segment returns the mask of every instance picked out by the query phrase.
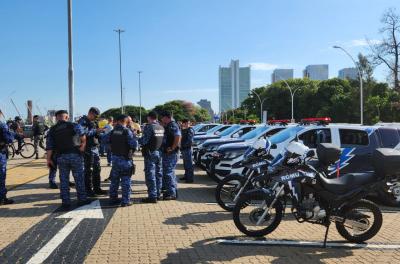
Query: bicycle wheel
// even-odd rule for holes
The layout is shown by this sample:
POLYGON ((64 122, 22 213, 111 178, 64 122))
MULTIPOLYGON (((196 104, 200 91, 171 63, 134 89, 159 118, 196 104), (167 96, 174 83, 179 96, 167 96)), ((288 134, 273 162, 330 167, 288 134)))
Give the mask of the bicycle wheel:
POLYGON ((24 143, 22 146, 19 154, 24 158, 31 158, 36 154, 34 145, 31 143, 24 143))
POLYGON ((9 144, 7 147, 8 155, 8 159, 14 158, 15 154, 15 151, 12 145, 9 144))

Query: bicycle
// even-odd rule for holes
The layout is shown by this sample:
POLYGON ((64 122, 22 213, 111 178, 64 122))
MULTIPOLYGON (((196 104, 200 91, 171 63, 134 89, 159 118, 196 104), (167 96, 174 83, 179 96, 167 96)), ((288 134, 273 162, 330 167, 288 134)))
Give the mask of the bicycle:
POLYGON ((19 150, 16 149, 14 143, 13 141, 13 143, 7 145, 8 152, 8 156, 9 158, 13 158, 16 156, 14 155, 19 155, 24 158, 27 159, 32 158, 36 153, 34 145, 31 143, 24 142, 21 146, 21 149, 19 150))

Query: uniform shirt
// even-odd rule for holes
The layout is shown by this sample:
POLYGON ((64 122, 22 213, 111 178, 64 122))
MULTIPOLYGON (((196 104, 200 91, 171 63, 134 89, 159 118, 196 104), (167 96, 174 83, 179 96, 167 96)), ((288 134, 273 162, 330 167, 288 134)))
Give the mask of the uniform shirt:
POLYGON ((86 151, 88 148, 92 148, 93 147, 92 143, 93 145, 94 138, 98 136, 97 133, 97 127, 95 124, 95 122, 89 120, 89 119, 85 114, 78 122, 78 123, 83 129, 87 139, 86 151))
POLYGON ((41 126, 39 122, 34 122, 32 126, 33 135, 36 136, 44 135, 43 134, 43 129, 42 131, 41 126))
MULTIPOLYGON (((48 133, 47 139, 46 142, 46 150, 55 150, 54 139, 52 133, 48 133)), ((77 134, 81 137, 85 135, 84 128, 83 130, 82 126, 76 123, 73 123, 74 127, 74 130, 76 134, 77 134)), ((61 122, 66 122, 64 121, 58 121, 57 124, 61 122)))
POLYGON ((4 144, 9 144, 13 142, 14 138, 14 133, 9 130, 8 126, 4 123, 0 121, 0 128, 1 138, 3 142, 0 142, 0 152, 1 150, 1 145, 4 144))
POLYGON ((154 134, 154 130, 153 130, 151 125, 154 124, 158 124, 158 122, 156 121, 154 122, 146 125, 143 130, 142 137, 141 137, 138 139, 139 143, 141 146, 145 146, 151 142, 149 141, 153 138, 154 134))
MULTIPOLYGON (((128 139, 128 144, 130 148, 135 150, 137 147, 137 139, 135 135, 134 135, 130 129, 128 129, 128 135, 127 133, 128 139)), ((104 143, 105 142, 107 144, 111 144, 111 134, 113 133, 109 133, 105 135, 104 143)), ((118 124, 114 127, 114 129, 118 129, 124 126, 118 124)))
POLYGON ((171 131, 174 137, 179 136, 181 136, 181 132, 180 129, 178 125, 175 121, 171 121, 170 123, 165 126, 165 130, 164 135, 162 148, 166 149, 167 148, 170 146, 167 146, 167 134, 171 131))
POLYGON ((181 148, 184 149, 191 148, 193 142, 193 138, 195 133, 193 128, 192 127, 188 127, 190 128, 184 129, 182 131, 181 148))

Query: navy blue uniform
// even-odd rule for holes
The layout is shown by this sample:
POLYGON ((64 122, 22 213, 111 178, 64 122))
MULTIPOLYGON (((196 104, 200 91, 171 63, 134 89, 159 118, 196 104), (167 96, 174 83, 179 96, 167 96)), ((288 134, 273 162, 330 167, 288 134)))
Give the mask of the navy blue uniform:
POLYGON ((63 205, 70 205, 70 199, 69 176, 71 171, 74 178, 78 200, 83 202, 87 200, 85 189, 83 162, 83 158, 79 150, 78 144, 74 145, 74 137, 77 138, 84 136, 84 132, 81 126, 77 124, 63 121, 59 121, 56 125, 51 128, 47 137, 46 149, 57 153, 57 163, 60 173, 60 194, 63 205))
POLYGON ((195 133, 193 129, 194 128, 188 127, 190 128, 184 129, 182 131, 181 148, 181 152, 183 160, 184 170, 185 168, 185 174, 184 176, 187 182, 191 182, 193 181, 194 173, 193 161, 192 152, 192 148, 193 138, 195 133))
POLYGON ((99 136, 97 132, 97 124, 94 122, 89 120, 87 116, 83 116, 79 121, 79 125, 81 125, 83 129, 87 139, 87 143, 86 148, 84 155, 84 163, 85 185, 88 192, 96 191, 100 190, 100 175, 101 171, 99 149, 99 145, 98 138, 99 136))
POLYGON ((118 198, 118 192, 119 186, 121 183, 122 194, 122 198, 121 205, 125 205, 129 203, 131 194, 130 180, 132 175, 133 166, 132 156, 133 152, 137 147, 137 142, 136 137, 129 129, 119 124, 114 127, 114 128, 110 133, 106 134, 104 140, 106 144, 110 144, 112 155, 112 161, 111 180, 110 189, 109 193, 110 199, 115 200, 118 198))
POLYGON ((165 196, 169 196, 176 197, 177 193, 177 181, 175 173, 176 163, 177 165, 178 158, 177 149, 169 153, 167 151, 168 148, 172 146, 175 136, 181 136, 181 132, 178 125, 175 121, 171 121, 168 125, 165 126, 165 130, 162 148, 162 158, 163 180, 164 184, 163 184, 166 189, 165 196))
POLYGON ((154 123, 146 125, 143 131, 143 135, 139 140, 139 142, 142 147, 142 153, 144 158, 145 172, 145 177, 146 185, 148 189, 148 197, 153 199, 160 197, 160 195, 162 184, 162 160, 160 150, 159 150, 162 144, 164 135, 164 128, 155 121, 154 123))
POLYGON ((13 142, 14 138, 14 133, 10 132, 8 126, 2 122, 0 120, 0 201, 6 198, 6 196, 7 192, 5 182, 6 184, 7 156, 7 144, 9 144, 13 142))

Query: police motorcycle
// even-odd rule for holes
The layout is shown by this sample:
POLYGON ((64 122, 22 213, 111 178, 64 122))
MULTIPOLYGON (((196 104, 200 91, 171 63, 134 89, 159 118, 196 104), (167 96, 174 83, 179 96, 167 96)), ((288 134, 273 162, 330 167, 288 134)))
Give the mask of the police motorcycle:
POLYGON ((337 230, 342 237, 351 242, 360 243, 370 239, 378 233, 382 224, 382 214, 378 205, 364 198, 382 182, 394 177, 400 173, 400 152, 392 149, 377 149, 373 154, 373 166, 376 172, 344 174, 339 178, 327 179, 328 168, 338 160, 341 154, 340 148, 328 143, 318 145, 317 150, 318 162, 310 161, 315 155, 314 151, 297 141, 293 141, 286 148, 278 165, 268 175, 271 187, 266 187, 248 191, 241 195, 236 204, 233 211, 233 219, 236 226, 241 232, 249 236, 256 237, 264 236, 274 231, 279 225, 284 215, 288 199, 291 199, 291 211, 296 220, 300 223, 307 222, 322 225, 326 227, 324 246, 326 245, 330 224, 335 223, 337 230))
POLYGON ((245 153, 243 159, 239 165, 245 167, 245 175, 240 175, 234 174, 226 177, 220 181, 216 188, 215 197, 218 204, 226 211, 233 211, 236 202, 242 193, 255 188, 255 179, 267 172, 269 164, 273 158, 269 153, 271 144, 269 140, 262 138, 255 142, 245 153))

